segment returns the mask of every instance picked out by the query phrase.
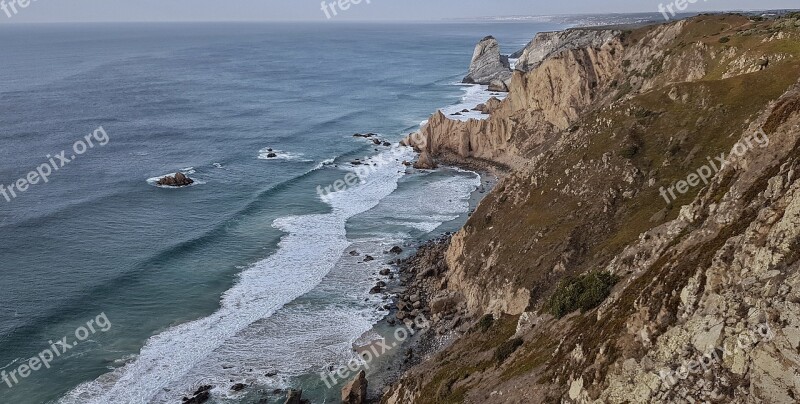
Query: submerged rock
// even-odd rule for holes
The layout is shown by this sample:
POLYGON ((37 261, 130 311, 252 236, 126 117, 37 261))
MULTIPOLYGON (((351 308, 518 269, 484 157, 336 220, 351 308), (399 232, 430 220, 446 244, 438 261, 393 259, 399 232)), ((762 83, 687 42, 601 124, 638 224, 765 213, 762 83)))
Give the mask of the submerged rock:
POLYGON ((210 398, 210 391, 213 387, 209 385, 205 385, 198 388, 190 399, 185 397, 182 400, 184 404, 201 404, 207 402, 210 398))

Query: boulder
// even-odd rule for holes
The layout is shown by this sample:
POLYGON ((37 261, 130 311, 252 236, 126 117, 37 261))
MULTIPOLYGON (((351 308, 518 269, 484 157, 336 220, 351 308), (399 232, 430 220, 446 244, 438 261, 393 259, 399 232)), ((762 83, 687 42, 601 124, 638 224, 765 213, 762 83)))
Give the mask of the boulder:
POLYGON ((414 163, 413 167, 417 169, 428 169, 428 170, 437 168, 437 164, 427 151, 423 151, 420 155, 417 161, 414 163))
POLYGON ((365 373, 362 369, 357 376, 342 389, 342 404, 365 404, 367 401, 367 384, 368 384, 365 373))
POLYGON ((491 91, 504 92, 508 92, 508 88, 503 80, 498 79, 494 79, 489 83, 488 90, 491 91))
POLYGON ((459 301, 454 296, 450 295, 445 295, 441 296, 438 296, 432 299, 430 303, 431 312, 435 314, 438 313, 445 313, 449 312, 453 310, 457 307, 459 301))
POLYGON ((267 158, 276 158, 277 156, 277 154, 273 152, 269 152, 267 155, 267 158))
POLYGON ((231 388, 232 391, 237 392, 243 390, 247 387, 245 384, 241 383, 235 383, 231 388))
POLYGON ((180 171, 173 176, 166 176, 158 180, 157 185, 164 186, 181 187, 190 185, 195 182, 180 171))
POLYGON ((400 254, 404 251, 403 250, 402 248, 398 246, 394 246, 388 251, 391 253, 396 254, 400 254))
POLYGON ((389 270, 391 269, 385 268, 381 270, 380 271, 380 275, 385 276, 390 275, 391 271, 389 270))
POLYGON ((363 261, 364 262, 369 262, 375 260, 375 258, 370 255, 366 255, 363 261))
POLYGON ((489 36, 481 40, 476 46, 470 66, 468 75, 463 79, 463 83, 488 85, 491 81, 496 79, 505 80, 510 79, 512 75, 508 57, 500 55, 500 48, 496 38, 489 36))

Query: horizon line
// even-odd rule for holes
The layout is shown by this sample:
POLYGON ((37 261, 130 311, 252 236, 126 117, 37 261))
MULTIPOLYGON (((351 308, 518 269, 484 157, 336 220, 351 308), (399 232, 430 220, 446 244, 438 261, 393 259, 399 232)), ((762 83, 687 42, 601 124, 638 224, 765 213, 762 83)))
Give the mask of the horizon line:
MULTIPOLYGON (((456 17, 432 19, 410 19, 406 20, 390 19, 333 19, 329 20, 321 19, 294 19, 274 20, 264 19, 258 20, 254 19, 208 20, 133 20, 129 21, 109 20, 87 21, 24 21, 20 22, 10 21, 4 24, 0 21, 0 26, 7 25, 90 24, 168 24, 173 23, 177 24, 208 23, 331 23, 335 24, 348 23, 425 23, 448 22, 527 22, 525 21, 514 21, 492 20, 490 19, 515 18, 577 17, 582 16, 636 15, 657 15, 658 11, 634 11, 630 12, 582 13, 548 14, 531 14, 503 15, 468 17, 456 17)), ((679 13, 688 17, 703 14, 716 14, 746 12, 791 11, 800 10, 800 8, 795 9, 787 8, 780 8, 776 9, 758 9, 704 10, 687 13, 679 13)))

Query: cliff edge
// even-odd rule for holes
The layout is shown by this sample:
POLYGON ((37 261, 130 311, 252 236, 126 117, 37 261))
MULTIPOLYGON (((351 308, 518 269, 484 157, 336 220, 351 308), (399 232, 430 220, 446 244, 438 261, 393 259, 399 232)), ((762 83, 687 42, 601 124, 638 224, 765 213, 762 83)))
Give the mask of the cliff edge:
POLYGON ((687 20, 629 30, 577 30, 537 36, 525 58, 528 71, 514 71, 507 96, 486 121, 452 121, 437 112, 410 142, 431 155, 483 160, 505 165, 509 171, 442 252, 443 269, 437 270, 439 290, 429 298, 464 301, 469 331, 446 338, 445 349, 408 371, 382 398, 385 403, 480 403, 567 402, 571 403, 730 402, 796 403, 800 394, 800 90, 800 20, 795 14, 767 20, 736 15, 704 15, 687 20))

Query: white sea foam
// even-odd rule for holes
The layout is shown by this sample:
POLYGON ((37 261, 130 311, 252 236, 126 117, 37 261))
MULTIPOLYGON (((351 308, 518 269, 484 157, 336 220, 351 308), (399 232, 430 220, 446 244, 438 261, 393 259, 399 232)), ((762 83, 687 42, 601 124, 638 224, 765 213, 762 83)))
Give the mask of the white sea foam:
POLYGON ((507 93, 501 92, 493 92, 488 90, 488 86, 482 85, 474 85, 457 83, 456 85, 463 87, 464 93, 459 103, 442 108, 441 111, 450 119, 465 121, 469 119, 487 119, 490 115, 479 112, 471 110, 479 104, 484 103, 492 97, 502 100, 506 98, 507 93), (466 109, 469 112, 461 112, 466 109), (462 115, 452 115, 458 113, 462 115))
POLYGON ((316 165, 314 169, 317 170, 329 165, 332 165, 335 161, 334 157, 329 159, 324 160, 316 165))
POLYGON ((264 148, 259 151, 258 159, 267 160, 281 160, 294 161, 309 162, 313 160, 304 159, 304 154, 271 149, 269 148, 264 148), (271 153, 275 154, 275 157, 268 157, 271 153))
MULTIPOLYGON (((350 243, 346 237, 345 225, 348 218, 371 209, 396 189, 399 178, 406 174, 400 162, 375 167, 360 186, 330 195, 331 213, 314 215, 284 217, 276 220, 272 225, 288 233, 281 239, 276 253, 242 272, 237 283, 223 295, 220 309, 210 316, 176 326, 150 338, 133 362, 95 380, 78 386, 61 400, 62 403, 147 403, 165 393, 163 389, 179 382, 227 342, 258 321, 268 318, 283 306, 312 290, 334 267, 350 243)), ((391 155, 382 161, 408 160, 412 157, 409 148, 395 148, 385 152, 391 155)))

